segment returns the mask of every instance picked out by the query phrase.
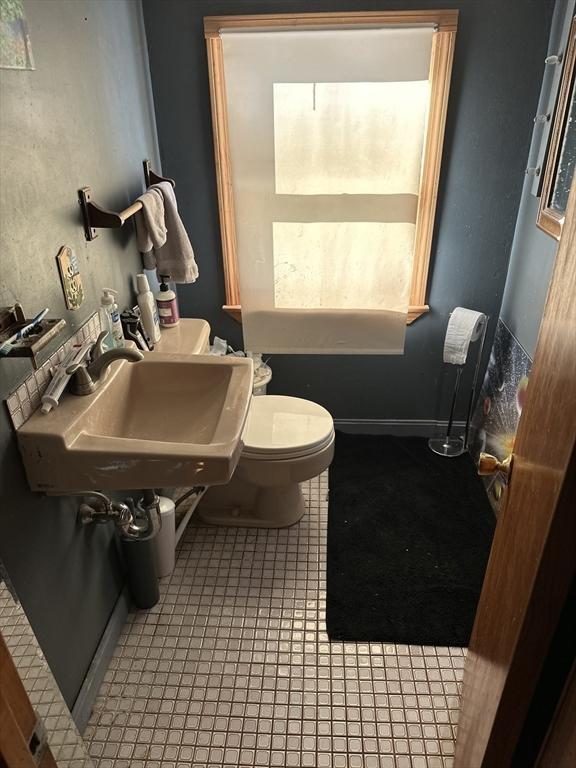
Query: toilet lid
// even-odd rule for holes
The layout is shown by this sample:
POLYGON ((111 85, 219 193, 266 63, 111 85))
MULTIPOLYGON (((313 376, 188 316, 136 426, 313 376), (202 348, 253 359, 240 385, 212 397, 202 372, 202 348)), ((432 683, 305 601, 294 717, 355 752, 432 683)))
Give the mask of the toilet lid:
POLYGON ((299 398, 275 395, 253 396, 243 436, 244 447, 243 456, 280 458, 280 457, 305 455, 321 449, 331 442, 334 433, 332 417, 328 411, 318 404, 299 398))

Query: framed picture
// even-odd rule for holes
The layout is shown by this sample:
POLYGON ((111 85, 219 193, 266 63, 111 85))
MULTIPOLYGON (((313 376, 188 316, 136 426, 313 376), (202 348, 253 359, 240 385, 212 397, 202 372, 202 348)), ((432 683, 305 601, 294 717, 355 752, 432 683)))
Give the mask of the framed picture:
POLYGON ((0 0, 0 69, 17 69, 34 70, 34 63, 27 23, 22 0, 0 0))
POLYGON ((561 82, 551 135, 549 150, 544 171, 542 191, 537 221, 538 226, 556 239, 560 239, 569 193, 574 176, 576 164, 576 103, 575 99, 576 47, 576 16, 571 25, 561 82))

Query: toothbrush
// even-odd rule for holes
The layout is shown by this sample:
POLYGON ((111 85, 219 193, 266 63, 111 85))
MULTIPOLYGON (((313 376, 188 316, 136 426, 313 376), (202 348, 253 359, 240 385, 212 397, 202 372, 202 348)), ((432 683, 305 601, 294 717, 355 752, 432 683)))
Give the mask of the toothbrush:
POLYGON ((34 317, 28 324, 21 328, 8 339, 0 345, 0 356, 7 356, 10 352, 15 342, 29 335, 33 328, 45 317, 49 310, 49 308, 45 308, 34 317))
POLYGON ((67 368, 71 365, 84 359, 85 353, 92 345, 93 341, 87 341, 79 346, 74 346, 55 369, 51 380, 41 399, 42 405, 41 412, 45 414, 49 413, 52 409, 58 406, 60 398, 67 384, 71 377, 67 372, 67 368))

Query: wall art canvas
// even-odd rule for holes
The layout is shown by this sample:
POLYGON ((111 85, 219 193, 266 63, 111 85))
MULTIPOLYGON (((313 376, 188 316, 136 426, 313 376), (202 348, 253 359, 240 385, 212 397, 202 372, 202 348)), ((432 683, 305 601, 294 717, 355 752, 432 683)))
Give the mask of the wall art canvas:
POLYGON ((34 62, 26 17, 22 0, 0 0, 0 68, 7 69, 15 69, 34 70, 34 62))
MULTIPOLYGON (((518 424, 526 394, 532 361, 528 355, 504 323, 499 318, 488 367, 472 420, 470 450, 476 461, 481 451, 485 451, 502 460, 512 453, 518 424)), ((483 478, 489 498, 496 512, 500 509, 503 495, 506 485, 506 476, 501 473, 483 478)))

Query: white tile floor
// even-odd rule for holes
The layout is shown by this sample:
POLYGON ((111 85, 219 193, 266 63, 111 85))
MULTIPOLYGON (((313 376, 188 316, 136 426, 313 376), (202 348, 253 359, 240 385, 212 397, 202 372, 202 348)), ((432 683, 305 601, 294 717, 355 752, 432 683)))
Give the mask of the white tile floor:
POLYGON ((458 687, 465 659, 464 649, 380 644, 330 643, 324 631, 327 504, 327 473, 304 485, 309 508, 301 522, 289 529, 265 530, 190 526, 182 540, 174 573, 162 585, 160 603, 152 610, 131 615, 109 669, 84 738, 98 768, 173 768, 219 766, 306 766, 322 768, 447 768, 451 766, 458 709, 458 687))

